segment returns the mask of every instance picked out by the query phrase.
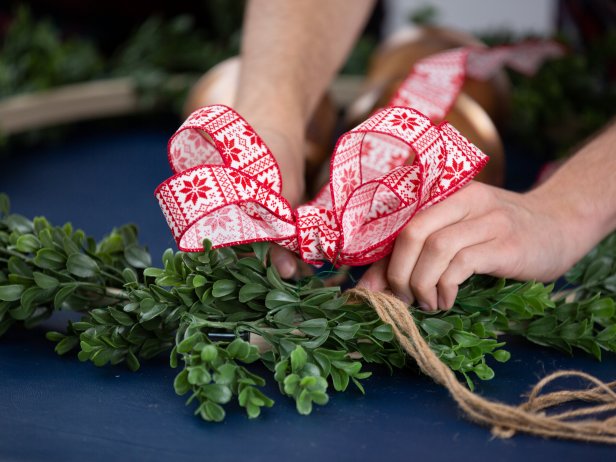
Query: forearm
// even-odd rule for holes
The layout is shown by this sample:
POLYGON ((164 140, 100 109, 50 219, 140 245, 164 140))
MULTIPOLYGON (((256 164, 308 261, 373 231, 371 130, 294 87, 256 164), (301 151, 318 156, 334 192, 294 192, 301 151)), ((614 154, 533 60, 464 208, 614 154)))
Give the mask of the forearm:
POLYGON ((302 135, 309 118, 330 82, 342 64, 361 29, 373 5, 373 0, 251 0, 247 7, 242 40, 242 70, 238 90, 237 109, 249 119, 254 119, 262 123, 282 124, 288 130, 301 131, 302 135))
POLYGON ((569 238, 575 258, 581 257, 601 239, 616 228, 616 124, 612 121, 610 125, 587 144, 557 171, 543 184, 528 194, 529 198, 539 200, 546 209, 551 208, 562 223, 565 232, 569 234, 569 238))

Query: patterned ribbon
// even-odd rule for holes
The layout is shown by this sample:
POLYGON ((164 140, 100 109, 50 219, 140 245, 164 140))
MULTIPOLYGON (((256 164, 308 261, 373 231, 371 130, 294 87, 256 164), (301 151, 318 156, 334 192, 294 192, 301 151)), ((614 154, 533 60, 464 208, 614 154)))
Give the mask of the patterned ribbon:
POLYGON ((473 178, 489 159, 447 122, 435 126, 430 120, 442 119, 454 102, 467 75, 484 80, 505 64, 531 74, 544 58, 561 53, 560 47, 544 42, 515 47, 458 49, 433 56, 418 62, 387 108, 379 111, 339 139, 334 151, 330 167, 330 181, 314 200, 294 210, 281 194, 282 180, 277 162, 267 146, 247 122, 232 109, 221 105, 204 107, 192 113, 170 140, 168 150, 169 162, 175 174, 160 185, 155 193, 179 248, 185 251, 203 250, 203 240, 208 239, 217 247, 269 240, 299 254, 304 261, 315 264, 327 260, 339 265, 364 265, 390 254, 395 237, 416 213, 452 194, 473 178), (404 164, 413 157, 412 165, 404 164))

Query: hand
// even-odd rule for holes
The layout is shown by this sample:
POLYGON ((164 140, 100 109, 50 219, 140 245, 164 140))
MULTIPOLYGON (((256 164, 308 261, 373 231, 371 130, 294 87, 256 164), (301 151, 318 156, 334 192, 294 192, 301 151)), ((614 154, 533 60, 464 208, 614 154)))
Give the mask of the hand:
POLYGON ((417 302, 425 310, 449 309, 453 306, 460 284, 473 274, 486 274, 517 279, 547 281, 555 279, 569 269, 588 249, 577 243, 584 240, 579 238, 576 220, 571 220, 567 204, 558 197, 537 190, 523 195, 472 181, 468 186, 445 200, 417 214, 397 238, 391 256, 372 265, 360 281, 360 285, 379 291, 389 289, 407 303, 417 302))
MULTIPOLYGON (((259 126, 258 122, 252 126, 262 138, 274 155, 279 165, 283 182, 282 195, 288 200, 292 207, 296 207, 304 201, 305 187, 304 171, 305 165, 303 154, 303 136, 291 135, 292 131, 280 131, 279 127, 271 128, 267 126, 259 126)), ((271 249, 270 254, 271 261, 283 278, 288 279, 309 274, 308 265, 300 261, 295 254, 275 244, 271 249)))

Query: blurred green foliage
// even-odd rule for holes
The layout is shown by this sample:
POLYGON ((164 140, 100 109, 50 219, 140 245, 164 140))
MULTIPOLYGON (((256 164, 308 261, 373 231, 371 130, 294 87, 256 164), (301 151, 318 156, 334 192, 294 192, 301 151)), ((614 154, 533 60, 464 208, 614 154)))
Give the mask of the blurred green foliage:
POLYGON ((512 87, 512 110, 509 122, 509 132, 531 151, 542 157, 562 157, 568 155, 580 143, 605 125, 614 114, 616 106, 616 83, 606 75, 610 65, 616 61, 616 32, 594 43, 587 53, 570 53, 560 59, 547 62, 534 77, 511 73, 512 87))
MULTIPOLYGON (((616 83, 612 74, 616 68, 616 30, 589 44, 588 48, 582 52, 571 49, 561 58, 548 60, 533 77, 524 75, 508 70, 512 86, 510 115, 508 119, 507 134, 529 152, 543 159, 559 158, 570 154, 582 142, 605 125, 616 112, 616 83)), ((491 46, 516 43, 524 39, 533 39, 531 36, 519 37, 508 31, 498 31, 481 35, 481 39, 491 46)), ((566 45, 568 41, 563 37, 556 38, 566 45)))
POLYGON ((57 85, 88 80, 101 74, 104 68, 103 60, 92 43, 83 39, 62 39, 59 30, 48 20, 34 21, 28 9, 23 7, 17 11, 7 31, 0 53, 0 98, 20 93, 43 90, 57 85))

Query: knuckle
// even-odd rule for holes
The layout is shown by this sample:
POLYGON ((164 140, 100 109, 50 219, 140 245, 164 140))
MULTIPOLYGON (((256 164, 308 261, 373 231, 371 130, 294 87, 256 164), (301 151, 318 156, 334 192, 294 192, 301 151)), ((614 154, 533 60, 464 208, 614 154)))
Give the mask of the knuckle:
POLYGON ((407 225, 400 234, 399 237, 408 242, 421 242, 425 241, 429 234, 427 226, 423 224, 423 221, 419 215, 413 220, 412 225, 407 225))
POLYGON ((506 210, 499 208, 491 213, 490 218, 492 222, 494 227, 499 230, 499 235, 508 235, 512 234, 513 226, 512 218, 510 213, 506 210))
POLYGON ((451 272, 445 272, 441 277, 439 281, 438 286, 439 291, 442 291, 446 293, 450 293, 455 289, 457 292, 457 286, 458 284, 451 272))
POLYGON ((398 291, 403 290, 408 288, 408 282, 401 276, 399 271, 395 271, 395 268, 388 268, 387 275, 387 280, 391 288, 398 291))
POLYGON ((449 240, 442 233, 438 233, 432 235, 426 239, 424 246, 426 250, 433 254, 440 254, 444 253, 447 249, 449 244, 449 240))
POLYGON ((410 287, 413 294, 414 294, 419 298, 425 297, 429 294, 431 289, 434 288, 434 284, 432 284, 428 281, 422 278, 412 278, 410 283, 410 287))
POLYGON ((463 269, 467 269, 473 266, 473 256, 470 251, 469 251, 465 249, 460 251, 456 257, 456 264, 463 269))

